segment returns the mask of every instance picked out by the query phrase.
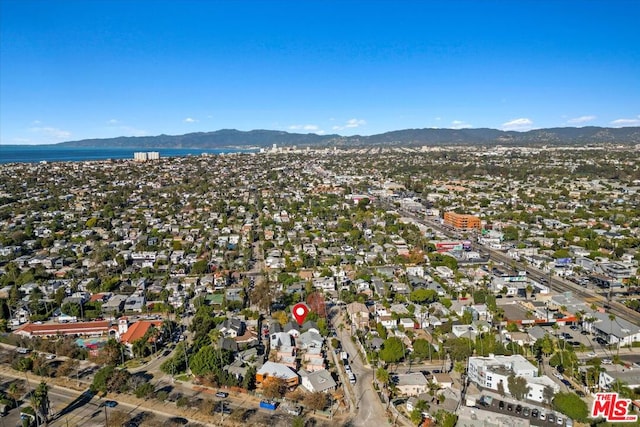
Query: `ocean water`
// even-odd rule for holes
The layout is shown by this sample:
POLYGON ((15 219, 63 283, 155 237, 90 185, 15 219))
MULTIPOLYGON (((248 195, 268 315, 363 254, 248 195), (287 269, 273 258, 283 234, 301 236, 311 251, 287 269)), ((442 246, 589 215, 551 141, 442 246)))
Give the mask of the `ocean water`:
POLYGON ((169 149, 161 148, 157 149, 143 148, 115 148, 93 147, 66 147, 43 145, 0 145, 0 164, 9 163, 29 163, 45 161, 50 162, 73 161, 105 160, 110 159, 133 159, 135 152, 143 152, 156 151, 160 153, 160 158, 171 157, 197 156, 204 153, 211 154, 231 153, 240 152, 251 152, 254 150, 224 149, 169 149))

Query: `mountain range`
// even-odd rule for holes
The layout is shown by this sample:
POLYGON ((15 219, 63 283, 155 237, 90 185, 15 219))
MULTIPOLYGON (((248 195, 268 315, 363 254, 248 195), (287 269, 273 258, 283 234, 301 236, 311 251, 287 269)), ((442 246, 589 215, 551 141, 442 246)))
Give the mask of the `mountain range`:
POLYGON ((627 144, 640 144, 640 127, 607 128, 603 127, 564 127, 531 130, 523 132, 501 130, 486 128, 464 129, 452 129, 432 128, 399 130, 368 136, 350 136, 289 133, 284 131, 264 130, 241 131, 233 129, 226 129, 209 132, 190 133, 182 135, 168 135, 90 139, 64 142, 57 145, 69 147, 155 148, 180 148, 209 149, 230 148, 269 147, 275 144, 283 146, 378 146, 471 145, 579 145, 606 143, 627 144))

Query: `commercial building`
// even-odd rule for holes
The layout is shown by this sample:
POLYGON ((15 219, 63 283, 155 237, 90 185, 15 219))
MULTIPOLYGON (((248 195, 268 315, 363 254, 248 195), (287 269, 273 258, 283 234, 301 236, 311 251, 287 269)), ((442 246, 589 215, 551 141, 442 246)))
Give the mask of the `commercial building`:
POLYGON ((34 337, 39 337, 48 338, 62 336, 81 336, 104 335, 108 333, 111 326, 111 321, 93 321, 91 322, 65 323, 64 324, 56 323, 48 323, 42 324, 28 323, 20 327, 13 332, 14 334, 24 336, 29 338, 34 337))
POLYGON ((480 220, 477 216, 465 214, 460 214, 453 212, 445 212, 444 217, 444 224, 453 228, 463 230, 481 229, 481 224, 480 220))

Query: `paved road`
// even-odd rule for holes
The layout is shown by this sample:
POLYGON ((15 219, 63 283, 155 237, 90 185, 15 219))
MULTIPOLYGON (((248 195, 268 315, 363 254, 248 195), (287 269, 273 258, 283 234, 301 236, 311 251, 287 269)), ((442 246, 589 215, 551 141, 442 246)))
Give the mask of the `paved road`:
MULTIPOLYGON (((547 273, 532 266, 515 261, 504 253, 500 251, 472 242, 472 248, 479 252, 485 252, 489 254, 490 258, 508 265, 514 262, 516 267, 520 270, 526 270, 529 275, 537 280, 544 279, 548 281, 548 286, 554 290, 560 292, 570 291, 590 304, 595 303, 600 306, 609 305, 607 311, 640 327, 640 315, 617 301, 609 301, 608 303, 606 298, 599 294, 562 278, 553 276, 551 278, 547 273)), ((431 219, 426 219, 418 216, 413 212, 400 209, 397 211, 403 215, 411 218, 449 237, 461 238, 461 235, 455 231, 444 228, 441 224, 431 219)))
MULTIPOLYGON (((386 424, 387 416, 383 405, 378 396, 374 390, 372 385, 374 373, 372 368, 363 364, 358 354, 355 344, 351 341, 350 328, 336 329, 344 350, 349 354, 350 365, 352 370, 356 377, 356 383, 352 388, 356 406, 356 414, 353 426, 368 426, 386 424)), ((343 321, 342 313, 334 319, 334 325, 336 326, 343 321)), ((351 386, 348 382, 345 387, 351 386)))

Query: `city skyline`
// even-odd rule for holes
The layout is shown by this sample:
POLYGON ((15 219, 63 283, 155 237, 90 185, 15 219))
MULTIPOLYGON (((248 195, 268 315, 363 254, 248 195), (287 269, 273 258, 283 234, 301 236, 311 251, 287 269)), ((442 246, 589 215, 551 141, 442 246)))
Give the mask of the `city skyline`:
POLYGON ((47 144, 80 139, 204 132, 227 128, 243 130, 268 129, 300 133, 369 135, 410 128, 490 128, 522 131, 539 128, 574 126, 640 126, 640 33, 635 29, 640 3, 629 1, 414 2, 410 1, 287 2, 227 1, 201 2, 7 1, 1 2, 0 50, 3 66, 0 78, 0 144, 47 144))

